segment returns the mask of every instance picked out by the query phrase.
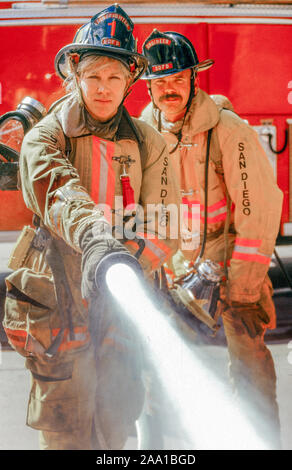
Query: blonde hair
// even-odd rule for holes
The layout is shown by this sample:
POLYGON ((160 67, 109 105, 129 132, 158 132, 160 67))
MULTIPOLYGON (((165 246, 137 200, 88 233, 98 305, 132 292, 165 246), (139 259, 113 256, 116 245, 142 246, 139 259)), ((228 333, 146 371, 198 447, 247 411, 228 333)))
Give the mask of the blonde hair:
POLYGON ((124 75, 126 80, 129 80, 132 76, 131 72, 127 68, 122 62, 117 59, 105 56, 99 55, 94 54, 87 56, 79 62, 77 66, 69 67, 70 71, 67 77, 64 82, 64 85, 68 93, 78 93, 78 86, 77 82, 76 77, 81 77, 84 72, 94 66, 98 65, 102 68, 112 62, 118 62, 120 66, 121 70, 124 75))

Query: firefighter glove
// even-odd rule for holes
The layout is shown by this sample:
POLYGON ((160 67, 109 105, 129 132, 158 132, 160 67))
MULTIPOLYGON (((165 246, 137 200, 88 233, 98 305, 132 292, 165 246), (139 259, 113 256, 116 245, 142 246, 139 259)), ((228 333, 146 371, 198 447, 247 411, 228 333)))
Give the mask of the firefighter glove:
POLYGON ((105 222, 100 222, 98 225, 94 224, 94 229, 91 227, 86 230, 82 237, 80 245, 82 250, 82 283, 81 287, 82 293, 82 297, 87 300, 97 295, 97 287, 95 281, 95 274, 97 266, 100 261, 106 254, 114 252, 124 252, 128 253, 128 250, 117 240, 111 235, 111 227, 105 222))
POLYGON ((270 317, 260 305, 255 303, 247 304, 232 302, 229 307, 231 311, 232 316, 236 319, 240 319, 251 338, 255 338, 256 336, 261 335, 267 326, 270 322, 270 317))

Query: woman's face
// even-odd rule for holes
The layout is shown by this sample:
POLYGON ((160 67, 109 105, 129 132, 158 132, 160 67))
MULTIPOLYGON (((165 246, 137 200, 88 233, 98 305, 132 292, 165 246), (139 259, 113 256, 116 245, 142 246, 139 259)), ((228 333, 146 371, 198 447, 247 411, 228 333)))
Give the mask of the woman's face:
POLYGON ((125 93, 128 88, 130 80, 127 76, 126 69, 123 71, 123 66, 118 60, 103 58, 97 62, 92 64, 84 69, 81 73, 79 79, 79 84, 85 105, 89 113, 97 120, 102 122, 106 122, 116 114, 119 106, 124 98, 125 93))

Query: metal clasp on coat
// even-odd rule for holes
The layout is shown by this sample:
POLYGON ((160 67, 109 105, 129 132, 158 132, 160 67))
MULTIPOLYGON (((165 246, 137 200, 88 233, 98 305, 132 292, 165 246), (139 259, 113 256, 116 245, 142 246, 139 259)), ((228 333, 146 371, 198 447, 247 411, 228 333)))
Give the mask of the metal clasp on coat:
POLYGON ((187 190, 189 191, 183 190, 179 191, 182 193, 182 196, 191 196, 193 195, 195 191, 191 189, 187 190))
POLYGON ((120 178, 127 176, 128 176, 128 174, 126 170, 131 164, 135 162, 134 158, 133 160, 129 155, 127 156, 121 156, 117 157, 113 156, 112 159, 113 160, 117 161, 121 164, 123 168, 122 173, 120 176, 120 178))
POLYGON ((179 148, 184 148, 184 147, 188 148, 195 147, 199 144, 193 143, 180 142, 179 144, 179 148))

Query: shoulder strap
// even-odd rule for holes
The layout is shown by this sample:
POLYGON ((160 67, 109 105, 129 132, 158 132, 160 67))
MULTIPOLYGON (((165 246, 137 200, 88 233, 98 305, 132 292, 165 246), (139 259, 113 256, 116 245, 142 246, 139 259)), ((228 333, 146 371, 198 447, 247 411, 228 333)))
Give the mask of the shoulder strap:
POLYGON ((222 160, 223 157, 219 142, 218 133, 218 124, 213 129, 212 138, 210 146, 210 157, 215 165, 215 169, 216 173, 220 176, 221 181, 225 191, 226 197, 227 212, 224 227, 224 257, 223 264, 225 276, 226 281, 228 278, 228 273, 227 262, 229 241, 228 236, 230 226, 231 208, 231 199, 225 182, 224 175, 223 161, 222 160))
MULTIPOLYGON (((210 157, 214 164, 215 164, 216 172, 221 175, 224 176, 224 172, 222 160, 222 153, 219 142, 218 133, 218 123, 213 129, 212 141, 211 142, 210 157)), ((218 108, 219 114, 224 110, 230 111, 234 113, 234 114, 238 114, 232 109, 227 108, 223 107, 219 107, 221 108, 218 108)))
POLYGON ((143 140, 138 142, 139 151, 140 155, 141 163, 141 167, 142 171, 143 171, 146 165, 147 158, 148 156, 148 152, 146 144, 144 138, 143 140))
POLYGON ((145 168, 148 155, 147 147, 145 141, 144 136, 143 136, 138 128, 133 121, 129 113, 125 107, 124 109, 124 115, 126 118, 132 130, 136 137, 139 149, 141 164, 142 172, 144 168, 145 168))
POLYGON ((216 172, 221 175, 223 176, 224 172, 222 160, 222 153, 219 142, 217 124, 213 129, 212 138, 210 148, 210 157, 212 161, 215 165, 216 172))

